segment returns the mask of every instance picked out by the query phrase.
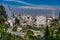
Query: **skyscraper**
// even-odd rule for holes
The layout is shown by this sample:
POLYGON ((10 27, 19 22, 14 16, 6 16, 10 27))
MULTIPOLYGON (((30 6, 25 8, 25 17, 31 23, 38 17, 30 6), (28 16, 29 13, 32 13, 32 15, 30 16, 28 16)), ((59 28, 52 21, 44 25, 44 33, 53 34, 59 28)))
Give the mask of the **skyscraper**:
POLYGON ((8 6, 9 10, 8 17, 10 18, 14 18, 14 14, 10 6, 8 6))

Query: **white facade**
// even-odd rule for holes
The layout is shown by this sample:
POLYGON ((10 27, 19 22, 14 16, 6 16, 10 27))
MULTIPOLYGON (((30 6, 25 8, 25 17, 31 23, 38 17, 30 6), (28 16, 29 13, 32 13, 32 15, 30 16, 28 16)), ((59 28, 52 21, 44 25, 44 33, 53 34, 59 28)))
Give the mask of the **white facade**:
POLYGON ((48 17, 47 20, 47 24, 48 26, 53 18, 48 17))
POLYGON ((41 24, 45 25, 46 23, 46 16, 36 16, 36 25, 43 25, 41 24))
POLYGON ((12 20, 8 20, 8 22, 10 25, 11 28, 13 25, 13 24, 12 20))
POLYGON ((11 19, 8 19, 8 22, 10 25, 11 28, 15 22, 15 18, 11 19))

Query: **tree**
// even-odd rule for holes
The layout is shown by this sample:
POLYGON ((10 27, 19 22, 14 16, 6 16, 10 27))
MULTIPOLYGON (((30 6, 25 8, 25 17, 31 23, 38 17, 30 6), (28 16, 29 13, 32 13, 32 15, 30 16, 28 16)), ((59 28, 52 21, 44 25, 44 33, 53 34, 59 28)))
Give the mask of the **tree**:
POLYGON ((28 30, 26 33, 26 37, 25 35, 24 40, 40 40, 40 37, 39 39, 36 35, 35 37, 34 34, 31 30, 28 30))
POLYGON ((51 33, 52 35, 57 28, 58 28, 59 24, 59 20, 57 19, 53 19, 51 22, 50 27, 51 31, 50 29, 51 33))
MULTIPOLYGON (((5 20, 7 16, 6 17, 6 12, 4 6, 2 5, 0 5, 0 40, 23 40, 23 38, 19 36, 17 36, 13 34, 8 33, 7 30, 8 26, 9 25, 5 24, 5 20)), ((18 24, 20 22, 16 20, 18 24)))
POLYGON ((15 31, 17 31, 17 26, 14 26, 12 30, 15 31))
POLYGON ((51 26, 55 26, 55 27, 59 25, 59 20, 57 19, 53 19, 51 22, 51 26))
POLYGON ((45 38, 48 40, 48 39, 51 40, 60 40, 60 27, 59 20, 57 19, 53 19, 50 24, 49 31, 51 32, 48 32, 52 34, 47 35, 49 36, 45 38))
POLYGON ((15 18, 15 24, 19 25, 19 19, 17 18, 15 18))
POLYGON ((29 36, 33 36, 35 34, 30 30, 28 30, 26 35, 29 36))
POLYGON ((8 26, 8 25, 4 23, 5 24, 0 24, 0 31, 5 31, 4 32, 7 30, 8 26), (3 29, 4 30, 2 30, 2 29, 3 29))
POLYGON ((0 24, 3 23, 4 23, 6 17, 6 13, 5 9, 3 5, 0 5, 0 24))
POLYGON ((56 33, 56 40, 60 40, 60 27, 58 27, 58 31, 56 33))
POLYGON ((33 36, 33 32, 31 30, 27 30, 25 37, 24 35, 24 40, 28 40, 30 39, 28 38, 33 36))
POLYGON ((4 19, 3 15, 0 15, 0 24, 4 22, 4 19))
POLYGON ((48 40, 49 34, 49 27, 47 25, 45 33, 45 40, 48 40))

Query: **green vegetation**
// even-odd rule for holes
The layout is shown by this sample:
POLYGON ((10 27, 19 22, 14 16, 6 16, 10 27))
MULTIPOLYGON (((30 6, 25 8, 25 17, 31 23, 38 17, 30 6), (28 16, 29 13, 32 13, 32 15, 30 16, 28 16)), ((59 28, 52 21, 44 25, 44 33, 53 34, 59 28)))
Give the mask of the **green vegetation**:
POLYGON ((7 33, 7 30, 8 26, 9 25, 5 24, 6 14, 4 6, 0 5, 0 40, 23 40, 23 38, 19 36, 13 34, 7 33))
POLYGON ((12 30, 13 31, 17 31, 17 26, 14 26, 12 30))
POLYGON ((0 5, 0 24, 5 22, 6 18, 7 14, 6 16, 6 12, 4 6, 0 5))
POLYGON ((26 37, 25 35, 24 40, 40 40, 40 37, 39 39, 36 35, 35 37, 34 34, 31 30, 28 30, 26 33, 26 37))
POLYGON ((6 29, 7 31, 8 25, 4 23, 5 24, 0 24, 0 31, 4 31, 5 33, 6 29))
POLYGON ((53 19, 51 22, 50 26, 46 27, 45 38, 45 40, 60 40, 60 25, 58 21, 58 19, 53 19))
POLYGON ((15 18, 15 25, 19 25, 19 19, 17 18, 15 18))
POLYGON ((45 38, 45 40, 48 40, 49 34, 49 28, 50 27, 46 26, 45 38))
POLYGON ((23 40, 23 38, 19 36, 12 34, 6 32, 0 31, 0 40, 23 40))

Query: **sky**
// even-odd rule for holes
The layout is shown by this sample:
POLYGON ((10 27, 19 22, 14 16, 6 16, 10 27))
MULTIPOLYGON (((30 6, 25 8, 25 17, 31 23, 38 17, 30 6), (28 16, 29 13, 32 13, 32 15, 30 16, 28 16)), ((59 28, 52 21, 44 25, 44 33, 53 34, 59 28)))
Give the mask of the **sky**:
POLYGON ((55 13, 58 14, 59 14, 60 10, 60 0, 0 0, 0 4, 4 5, 7 12, 8 14, 9 12, 8 4, 10 7, 11 5, 11 7, 15 13, 26 13, 24 14, 28 13, 26 14, 30 13, 28 14, 32 13, 35 14, 39 12, 39 13, 48 14, 52 13, 51 10, 41 10, 38 8, 44 8, 42 9, 47 8, 55 8, 55 13), (27 8, 29 9, 26 9, 27 8), (36 10, 36 8, 37 8, 37 9, 36 10), (19 12, 19 10, 20 10, 20 11, 19 12))
POLYGON ((15 6, 60 6, 60 0, 0 0, 1 1, 0 4, 10 5, 15 6))

